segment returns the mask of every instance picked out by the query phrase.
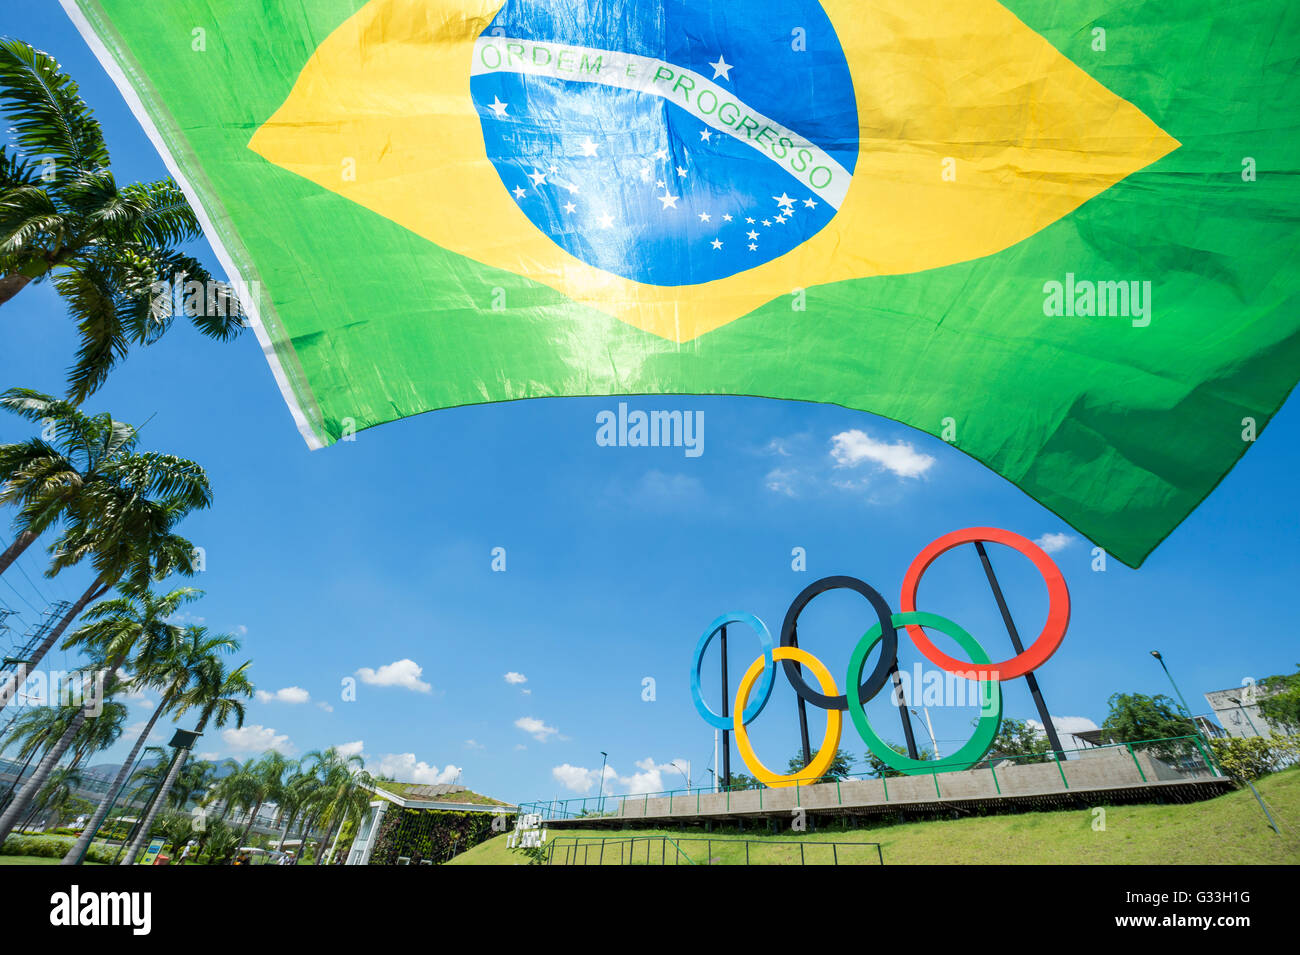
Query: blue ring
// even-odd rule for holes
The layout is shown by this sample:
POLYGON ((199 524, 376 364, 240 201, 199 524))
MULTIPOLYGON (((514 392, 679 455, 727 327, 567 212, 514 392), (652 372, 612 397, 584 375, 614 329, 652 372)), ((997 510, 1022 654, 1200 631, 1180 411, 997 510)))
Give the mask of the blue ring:
POLYGON ((774 685, 775 664, 773 657, 774 641, 766 625, 754 615, 741 612, 720 615, 703 635, 697 645, 691 670, 691 689, 694 705, 702 718, 717 729, 730 730, 734 728, 733 716, 724 717, 713 712, 702 699, 700 675, 704 654, 713 637, 727 624, 744 623, 758 635, 764 659, 764 670, 761 683, 743 714, 742 725, 746 725, 756 718, 766 705, 774 685))

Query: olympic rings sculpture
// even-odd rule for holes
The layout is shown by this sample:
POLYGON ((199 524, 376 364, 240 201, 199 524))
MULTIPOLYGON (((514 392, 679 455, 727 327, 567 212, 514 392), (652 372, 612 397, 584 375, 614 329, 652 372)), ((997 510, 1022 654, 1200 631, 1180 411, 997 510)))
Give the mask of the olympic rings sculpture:
POLYGON ((783 622, 779 646, 761 619, 749 613, 727 613, 715 619, 697 642, 691 669, 691 695, 698 713, 710 726, 734 733, 742 759, 758 781, 775 788, 820 780, 835 759, 842 733, 844 710, 871 752, 888 766, 907 775, 971 768, 986 755, 998 732, 1002 714, 1001 682, 1024 676, 1044 664, 1058 649, 1069 625, 1070 599, 1064 576, 1049 556, 1028 538, 998 528, 976 527, 950 532, 931 543, 915 557, 904 576, 900 598, 901 611, 896 613, 873 587, 856 578, 841 575, 822 578, 809 585, 793 600, 783 622), (917 611, 916 598, 922 576, 938 557, 963 543, 992 542, 1010 547, 1028 558, 1046 581, 1050 608, 1043 628, 1032 644, 1011 658, 994 663, 979 642, 959 625, 937 614, 917 611), (864 705, 877 696, 897 669, 899 631, 905 632, 923 657, 946 672, 980 682, 981 711, 973 737, 952 756, 923 762, 895 752, 869 724, 864 705), (746 727, 763 711, 773 691, 777 662, 801 701, 827 711, 827 727, 821 744, 811 761, 797 774, 779 774, 765 767, 754 752, 746 727), (796 644, 798 616, 819 594, 843 588, 864 596, 879 618, 863 635, 852 652, 844 678, 845 694, 839 691, 834 676, 821 660, 796 644), (756 634, 762 651, 742 677, 729 715, 716 714, 704 701, 700 684, 704 653, 724 626, 742 624, 756 634), (951 637, 971 659, 967 663, 941 652, 924 632, 928 626, 951 637), (865 662, 878 643, 882 646, 879 659, 864 680, 865 662), (799 667, 809 669, 819 689, 810 686, 799 667))

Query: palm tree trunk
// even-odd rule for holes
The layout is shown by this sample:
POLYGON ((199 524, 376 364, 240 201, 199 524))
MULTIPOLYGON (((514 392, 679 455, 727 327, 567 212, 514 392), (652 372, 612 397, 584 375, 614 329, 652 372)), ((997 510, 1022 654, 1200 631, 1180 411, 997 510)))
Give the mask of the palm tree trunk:
POLYGON ((22 290, 31 281, 30 277, 19 272, 14 272, 0 278, 0 305, 6 303, 22 290))
POLYGON ((78 710, 77 716, 71 721, 60 739, 41 761, 36 770, 0 817, 0 846, 8 836, 22 813, 28 807, 44 785, 50 773, 63 757, 86 718, 86 711, 84 707, 78 710))
POLYGON ((240 843, 241 846, 247 842, 249 834, 253 826, 257 813, 261 809, 262 802, 260 799, 254 807, 247 824, 241 836, 240 843))
POLYGON ((61 865, 73 865, 80 864, 82 857, 88 848, 104 819, 114 803, 119 792, 124 786, 137 758, 138 754, 164 710, 164 704, 160 701, 144 729, 139 735, 130 753, 123 763, 107 793, 79 838, 62 860, 61 865))
POLYGON ((318 847, 314 864, 318 866, 322 864, 322 860, 336 831, 341 827, 342 819, 337 823, 331 825, 325 836, 320 843, 318 847))
MULTIPOLYGON (((147 812, 129 852, 120 865, 132 865, 139 854, 148 838, 154 819, 174 784, 190 752, 189 748, 182 748, 177 750, 170 768, 151 806, 147 812)), ((204 714, 196 728, 195 733, 202 736, 209 714, 204 714)))
POLYGON ((24 529, 0 556, 0 575, 25 551, 29 545, 37 539, 38 534, 24 529))
POLYGON ((189 749, 179 749, 175 755, 171 766, 163 783, 141 823, 136 836, 126 857, 120 865, 132 865, 142 850, 149 836, 153 822, 160 808, 165 802, 167 795, 174 784, 189 753, 189 749))
POLYGON ((96 600, 110 589, 108 585, 103 584, 100 577, 96 579, 64 616, 33 653, 32 659, 18 669, 0 691, 0 710, 7 706, 16 694, 18 689, 26 680, 28 672, 39 665, 43 658, 60 638, 64 632, 80 615, 91 601, 96 600))
POLYGON ((287 840, 289 831, 296 814, 289 814, 287 818, 279 840, 279 852, 285 852, 285 841, 287 840))

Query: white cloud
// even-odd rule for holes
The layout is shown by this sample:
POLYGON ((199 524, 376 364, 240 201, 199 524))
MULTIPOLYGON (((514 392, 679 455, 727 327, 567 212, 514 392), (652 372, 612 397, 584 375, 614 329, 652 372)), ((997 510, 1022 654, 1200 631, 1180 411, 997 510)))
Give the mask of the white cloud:
POLYGON ((900 477, 913 478, 923 475, 936 462, 933 457, 917 451, 912 444, 901 440, 892 444, 877 441, 861 430, 854 429, 831 436, 832 447, 831 454, 838 467, 855 467, 865 462, 872 462, 900 477))
POLYGON ((235 626, 235 632, 241 636, 247 635, 248 631, 248 626, 241 624, 235 626))
POLYGON ((443 769, 416 759, 415 753, 384 754, 374 761, 368 761, 368 767, 372 773, 385 776, 403 782, 429 784, 450 783, 454 781, 463 769, 448 763, 443 769))
MULTIPOLYGON (((1083 748, 1086 744, 1074 734, 1084 731, 1096 730, 1100 728, 1092 719, 1084 717, 1062 716, 1064 717, 1053 716, 1052 721, 1065 749, 1083 748)), ((1025 722, 1040 735, 1045 735, 1042 723, 1031 719, 1025 722)))
POLYGON ((1077 538, 1067 533, 1058 533, 1048 532, 1035 539, 1034 543, 1049 554, 1056 553, 1064 549, 1074 542, 1077 538))
POLYGON ((324 701, 318 701, 316 704, 318 707, 326 712, 332 713, 335 709, 330 704, 324 701))
POLYGON ((296 750, 286 734, 282 734, 269 727, 258 724, 253 724, 238 728, 229 728, 222 730, 222 739, 230 750, 234 752, 259 753, 274 749, 284 755, 292 755, 296 750))
POLYGON ((349 757, 362 754, 364 746, 363 741, 358 740, 337 745, 333 748, 343 757, 349 757))
POLYGON ((683 474, 670 474, 657 470, 651 470, 644 475, 635 487, 637 496, 663 503, 680 503, 694 500, 703 496, 703 487, 699 479, 683 474))
POLYGON ((356 674, 364 683, 379 686, 399 686, 416 692, 427 693, 432 689, 430 684, 421 680, 422 668, 412 660, 406 658, 381 666, 377 670, 367 667, 357 669, 356 674))
POLYGON ((797 495, 797 488, 801 481, 801 475, 797 470, 789 468, 777 468, 768 472, 764 479, 765 486, 768 490, 788 496, 793 497, 797 495))
POLYGON ((505 682, 512 685, 518 685, 527 682, 527 678, 524 674, 514 671, 510 671, 505 674, 504 677, 505 682))
POLYGON ((553 777, 570 792, 585 794, 593 787, 599 774, 598 771, 574 766, 566 763, 553 768, 552 773, 553 777))
MULTIPOLYGON (((123 731, 123 736, 126 738, 134 739, 142 732, 147 724, 147 720, 142 720, 126 727, 123 731)), ((167 733, 167 728, 160 723, 155 725, 146 742, 154 742, 161 741, 167 733)))
POLYGON ((558 729, 546 724, 541 720, 527 715, 516 720, 514 725, 532 736, 540 742, 547 742, 550 737, 558 734, 558 729))
MULTIPOLYGON (((674 786, 683 787, 686 780, 674 781, 670 784, 665 781, 665 773, 678 774, 678 770, 671 763, 676 762, 686 765, 686 759, 680 759, 663 764, 656 763, 652 758, 648 757, 634 763, 638 771, 626 776, 619 775, 612 765, 606 765, 603 791, 608 794, 621 794, 632 795, 667 791, 674 786)), ((566 764, 552 768, 552 776, 571 793, 586 794, 595 789, 599 790, 600 770, 566 764)))
POLYGON ((465 744, 466 748, 480 750, 485 749, 484 745, 473 739, 466 739, 465 744))
POLYGON ((261 690, 256 690, 256 699, 260 702, 282 702, 292 704, 302 704, 310 701, 309 692, 300 687, 292 686, 279 689, 273 693, 261 690))
POLYGON ((216 751, 207 751, 195 754, 197 759, 210 762, 215 762, 221 757, 216 751))

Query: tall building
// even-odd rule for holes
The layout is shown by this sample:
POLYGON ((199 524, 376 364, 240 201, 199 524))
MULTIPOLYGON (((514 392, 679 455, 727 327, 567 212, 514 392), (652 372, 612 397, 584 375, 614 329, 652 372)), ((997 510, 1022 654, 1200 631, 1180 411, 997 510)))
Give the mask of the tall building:
POLYGON ((1251 683, 1247 686, 1208 692, 1204 694, 1216 717, 1229 737, 1239 738, 1262 737, 1285 733, 1282 729, 1271 724, 1260 711, 1258 703, 1267 693, 1251 683))

